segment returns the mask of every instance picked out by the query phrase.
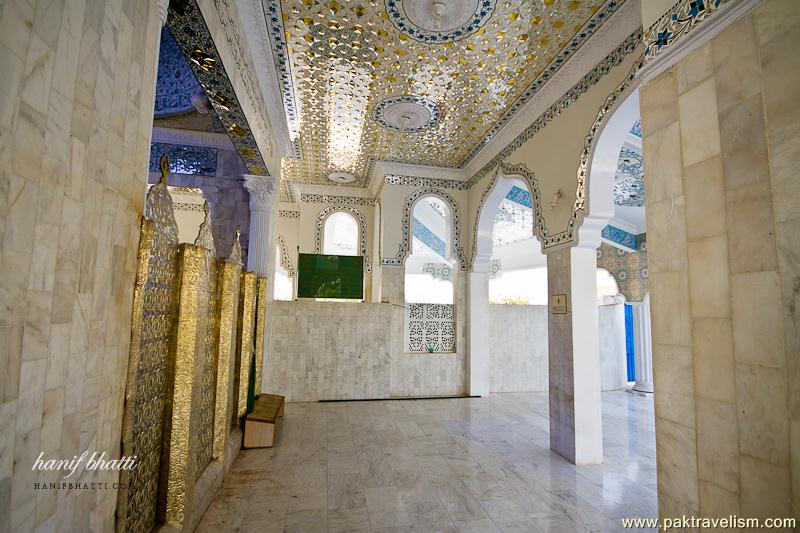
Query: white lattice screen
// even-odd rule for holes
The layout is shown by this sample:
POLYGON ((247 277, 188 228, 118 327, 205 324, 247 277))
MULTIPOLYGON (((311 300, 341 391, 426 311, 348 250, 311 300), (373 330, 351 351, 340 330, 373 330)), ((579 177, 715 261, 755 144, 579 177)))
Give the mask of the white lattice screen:
POLYGON ((406 306, 405 321, 405 346, 407 352, 418 353, 452 353, 456 351, 456 336, 455 307, 451 304, 439 304, 413 303, 406 306))

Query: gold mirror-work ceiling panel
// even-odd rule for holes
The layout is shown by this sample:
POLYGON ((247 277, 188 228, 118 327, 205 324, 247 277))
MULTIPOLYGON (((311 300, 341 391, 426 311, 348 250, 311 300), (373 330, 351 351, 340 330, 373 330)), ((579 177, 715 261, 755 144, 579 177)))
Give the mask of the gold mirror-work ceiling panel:
MULTIPOLYGON (((538 88, 624 1, 580 0, 480 0, 490 11, 471 35, 443 42, 424 42, 398 29, 396 13, 390 16, 391 7, 419 10, 423 0, 263 0, 268 19, 290 127, 298 133, 300 153, 283 161, 282 177, 291 181, 332 184, 325 177, 333 171, 353 172, 359 179, 354 185, 366 186, 372 158, 446 167, 461 167, 484 143, 538 88), (404 97, 425 107, 433 118, 415 131, 399 132, 376 121, 383 100, 404 97)), ((448 0, 457 3, 471 0, 448 0)))

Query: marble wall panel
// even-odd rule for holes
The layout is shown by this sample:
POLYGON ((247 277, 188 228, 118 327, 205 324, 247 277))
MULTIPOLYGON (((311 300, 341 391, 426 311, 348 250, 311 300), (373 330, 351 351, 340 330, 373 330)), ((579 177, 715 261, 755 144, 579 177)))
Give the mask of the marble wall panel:
MULTIPOLYGON (((0 62, 2 69, 0 108, 0 217, 0 359, 4 374, 0 391, 0 432, 4 441, 0 455, 0 530, 113 531, 116 495, 112 490, 35 492, 36 471, 31 471, 32 461, 43 451, 54 457, 71 457, 87 449, 118 458, 119 453, 139 224, 142 211, 153 110, 159 31, 155 2, 142 0, 119 2, 101 0, 89 2, 12 1, 0 3, 0 62)), ((83 475, 81 481, 115 483, 119 475, 112 471, 94 471, 83 475)))
POLYGON ((793 52, 800 44, 800 13, 796 1, 766 0, 659 76, 641 87, 641 109, 645 151, 645 184, 648 192, 665 190, 647 167, 665 159, 680 163, 682 194, 663 198, 647 196, 648 236, 653 314, 655 398, 659 473, 659 506, 664 516, 681 509, 708 515, 797 516, 800 511, 800 475, 796 460, 800 446, 795 429, 800 415, 800 374, 797 282, 800 278, 800 211, 797 200, 800 182, 796 168, 800 160, 799 68, 793 52), (680 132, 680 145, 661 143, 654 156, 647 157, 647 148, 676 129, 680 132), (675 449, 682 447, 685 454, 678 459, 675 449), (671 111, 677 100, 677 114, 671 111))

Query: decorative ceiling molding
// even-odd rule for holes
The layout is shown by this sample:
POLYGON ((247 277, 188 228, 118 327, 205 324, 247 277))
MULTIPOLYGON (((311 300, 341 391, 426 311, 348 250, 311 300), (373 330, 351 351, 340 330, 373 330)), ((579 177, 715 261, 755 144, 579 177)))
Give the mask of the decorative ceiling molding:
POLYGON ((646 31, 644 37, 645 46, 644 55, 646 62, 652 61, 666 48, 687 34, 696 26, 712 15, 729 0, 677 0, 679 1, 646 31))
POLYGON ((303 193, 301 196, 301 202, 318 203, 345 205, 374 206, 377 201, 373 198, 364 197, 358 196, 344 196, 320 194, 315 194, 303 193))
POLYGON ((734 22, 745 16, 758 6, 762 0, 739 0, 735 1, 723 0, 679 0, 676 4, 645 32, 645 64, 637 75, 644 81, 654 78, 669 68, 690 55, 693 51, 717 35, 734 22))
POLYGON ((450 179, 442 179, 390 174, 384 176, 384 183, 391 185, 398 185, 418 187, 433 187, 445 189, 468 190, 471 186, 465 181, 450 179))
MULTIPOLYGON (((263 96, 259 88, 258 82, 254 79, 255 71, 245 39, 241 30, 242 26, 237 10, 233 5, 233 0, 213 0, 216 13, 226 41, 241 81, 239 85, 243 87, 246 94, 246 101, 252 108, 248 115, 253 121, 256 134, 256 143, 261 140, 262 154, 271 164, 275 158, 280 167, 280 154, 275 145, 274 134, 268 120, 263 96)), ((268 172, 278 176, 280 169, 266 167, 268 172)))
POLYGON ((186 3, 183 12, 179 13, 175 10, 170 10, 167 19, 167 26, 181 49, 196 78, 204 89, 213 108, 225 127, 230 139, 251 174, 265 174, 267 168, 245 114, 240 105, 232 85, 204 19, 196 2, 193 0, 186 3))
POLYGON ((438 14, 438 22, 440 26, 437 30, 437 15, 433 10, 435 3, 418 0, 385 0, 386 13, 391 21, 400 32, 418 41, 429 44, 437 44, 455 41, 468 37, 482 28, 494 13, 497 0, 460 0, 448 6, 445 2, 441 2, 443 13, 438 14))
POLYGON ((496 133, 502 129, 525 104, 533 97, 594 33, 604 21, 608 19, 626 0, 616 1, 612 0, 605 3, 585 26, 571 39, 569 43, 515 102, 511 105, 486 134, 470 151, 460 162, 458 166, 463 169, 471 160, 489 141, 496 133))
POLYGON ((282 95, 273 82, 278 76, 268 33, 266 17, 263 6, 260 0, 242 0, 237 2, 242 26, 242 31, 248 44, 248 48, 252 53, 250 54, 266 106, 266 112, 282 156, 292 154, 296 144, 296 128, 291 134, 283 107, 282 95))

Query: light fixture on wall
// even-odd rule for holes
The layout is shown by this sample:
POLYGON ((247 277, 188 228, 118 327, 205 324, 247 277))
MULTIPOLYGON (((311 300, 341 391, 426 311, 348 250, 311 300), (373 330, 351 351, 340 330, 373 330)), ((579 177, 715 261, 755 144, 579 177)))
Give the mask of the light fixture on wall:
POLYGON ((562 190, 559 188, 553 195, 550 204, 551 207, 558 207, 560 200, 562 196, 562 190))

